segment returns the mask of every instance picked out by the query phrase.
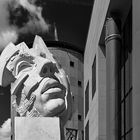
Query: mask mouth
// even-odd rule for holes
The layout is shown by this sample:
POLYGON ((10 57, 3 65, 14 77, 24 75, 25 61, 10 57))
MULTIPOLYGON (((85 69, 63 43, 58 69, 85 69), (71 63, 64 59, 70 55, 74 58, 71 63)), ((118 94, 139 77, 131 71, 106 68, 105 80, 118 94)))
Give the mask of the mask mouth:
POLYGON ((64 99, 66 94, 66 88, 58 81, 54 79, 49 78, 48 81, 47 79, 43 86, 41 92, 41 96, 45 98, 45 96, 49 99, 61 98, 64 99))
POLYGON ((61 88, 62 87, 60 83, 54 79, 50 79, 50 77, 44 84, 42 88, 41 93, 42 94, 46 91, 52 88, 61 88))

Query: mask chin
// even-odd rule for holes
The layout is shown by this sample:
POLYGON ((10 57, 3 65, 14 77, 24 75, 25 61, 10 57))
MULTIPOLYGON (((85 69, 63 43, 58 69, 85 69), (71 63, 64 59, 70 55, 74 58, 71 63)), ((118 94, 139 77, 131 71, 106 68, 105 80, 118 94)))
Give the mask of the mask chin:
POLYGON ((48 117, 61 116, 61 114, 64 110, 65 112, 66 107, 64 99, 58 98, 56 99, 52 99, 48 100, 46 104, 44 105, 43 109, 45 114, 44 115, 48 117))

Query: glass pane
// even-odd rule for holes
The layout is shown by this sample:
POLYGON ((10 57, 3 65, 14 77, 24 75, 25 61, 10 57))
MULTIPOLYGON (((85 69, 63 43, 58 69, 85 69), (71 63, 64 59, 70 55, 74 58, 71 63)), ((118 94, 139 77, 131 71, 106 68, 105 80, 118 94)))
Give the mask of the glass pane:
POLYGON ((131 92, 130 92, 126 99, 125 104, 126 108, 125 106, 126 110, 125 108, 125 122, 126 126, 125 130, 126 132, 130 130, 132 126, 132 97, 130 96, 132 96, 131 92))
POLYGON ((96 57, 95 55, 94 61, 92 67, 92 97, 93 99, 96 89, 96 57))
POLYGON ((124 101, 121 105, 121 136, 125 135, 124 134, 124 101))
POLYGON ((125 140, 124 137, 121 137, 121 140, 125 140))
POLYGON ((89 121, 88 121, 85 128, 85 140, 89 140, 89 121))
POLYGON ((130 132, 126 134, 126 140, 132 140, 132 131, 130 131, 130 132))
POLYGON ((124 96, 124 65, 121 70, 121 102, 123 100, 124 96))
POLYGON ((85 118, 87 114, 89 109, 89 82, 88 82, 85 93, 85 118))
POLYGON ((132 53, 129 53, 129 87, 132 87, 132 53))

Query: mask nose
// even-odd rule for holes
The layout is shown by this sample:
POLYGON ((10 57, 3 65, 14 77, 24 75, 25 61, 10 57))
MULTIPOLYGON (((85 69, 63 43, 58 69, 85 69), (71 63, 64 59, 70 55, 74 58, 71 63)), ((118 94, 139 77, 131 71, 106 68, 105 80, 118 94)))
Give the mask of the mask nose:
POLYGON ((50 76, 50 75, 54 74, 54 65, 50 60, 46 60, 48 61, 42 62, 42 64, 38 67, 40 67, 39 70, 39 75, 42 77, 50 76))

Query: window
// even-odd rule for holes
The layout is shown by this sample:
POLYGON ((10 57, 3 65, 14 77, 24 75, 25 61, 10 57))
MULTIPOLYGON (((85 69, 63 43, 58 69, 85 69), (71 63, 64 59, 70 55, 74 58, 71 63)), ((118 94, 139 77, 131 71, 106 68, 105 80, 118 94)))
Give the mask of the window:
POLYGON ((121 93, 120 97, 118 99, 118 104, 120 107, 118 108, 118 112, 116 117, 118 118, 118 126, 120 126, 118 132, 118 139, 123 140, 132 140, 132 135, 133 131, 132 124, 132 96, 133 92, 132 85, 132 51, 131 53, 132 47, 132 22, 131 24, 132 19, 131 12, 132 12, 131 10, 125 22, 123 30, 123 34, 122 43, 123 45, 121 53, 122 53, 121 56, 121 93))
POLYGON ((95 55, 94 61, 92 67, 92 97, 93 99, 96 89, 96 57, 95 55))
POLYGON ((85 118, 87 114, 89 109, 89 82, 88 82, 86 87, 85 94, 85 118))
POLYGON ((77 140, 77 130, 76 129, 66 128, 66 140, 77 140))
POLYGON ((73 67, 74 67, 74 62, 72 61, 70 61, 70 66, 73 67))
POLYGON ((84 131, 82 129, 82 140, 84 140, 84 131))
MULTIPOLYGON (((121 139, 123 140, 127 140, 127 137, 132 135, 132 88, 130 88, 130 91, 126 94, 128 95, 124 96, 123 100, 121 102, 121 139)), ((131 140, 133 139, 128 138, 131 140)))
POLYGON ((72 96, 73 100, 74 102, 74 96, 72 96))
POLYGON ((88 121, 85 128, 85 140, 89 140, 89 121, 88 121))
POLYGON ((78 115, 78 120, 81 121, 82 121, 82 117, 79 113, 78 115))
POLYGON ((78 86, 81 87, 82 87, 82 82, 78 80, 78 86))

